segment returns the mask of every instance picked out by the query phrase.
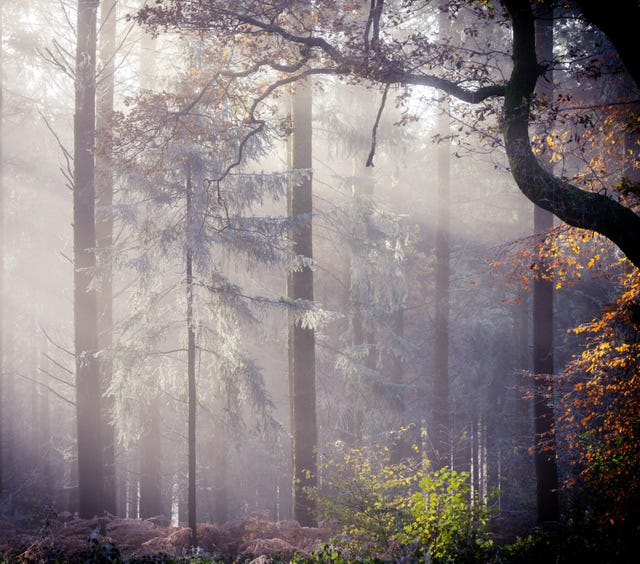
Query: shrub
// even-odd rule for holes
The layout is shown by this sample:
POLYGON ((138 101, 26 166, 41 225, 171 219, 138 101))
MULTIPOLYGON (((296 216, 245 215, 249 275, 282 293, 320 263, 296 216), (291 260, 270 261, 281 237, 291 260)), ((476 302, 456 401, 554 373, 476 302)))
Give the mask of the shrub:
POLYGON ((487 539, 490 512, 487 506, 487 500, 471 494, 468 474, 446 469, 433 471, 417 445, 413 445, 411 456, 394 462, 386 445, 368 445, 358 448, 347 449, 339 442, 325 463, 321 465, 323 478, 321 487, 315 494, 320 520, 339 534, 333 539, 334 553, 348 560, 381 559, 387 561, 473 562, 486 559, 487 554, 493 550, 491 541, 487 539))

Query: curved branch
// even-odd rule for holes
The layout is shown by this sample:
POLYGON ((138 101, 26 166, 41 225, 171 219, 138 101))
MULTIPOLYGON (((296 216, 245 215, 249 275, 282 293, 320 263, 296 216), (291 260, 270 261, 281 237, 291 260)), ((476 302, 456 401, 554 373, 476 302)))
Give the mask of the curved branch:
POLYGON ((513 176, 522 192, 535 204, 549 211, 568 224, 600 233, 615 243, 634 265, 640 269, 640 217, 631 210, 604 195, 586 191, 556 177, 544 170, 533 153, 529 136, 530 103, 540 71, 535 54, 534 18, 529 3, 518 0, 503 0, 513 22, 513 71, 507 86, 504 108, 503 132, 506 150, 513 176))

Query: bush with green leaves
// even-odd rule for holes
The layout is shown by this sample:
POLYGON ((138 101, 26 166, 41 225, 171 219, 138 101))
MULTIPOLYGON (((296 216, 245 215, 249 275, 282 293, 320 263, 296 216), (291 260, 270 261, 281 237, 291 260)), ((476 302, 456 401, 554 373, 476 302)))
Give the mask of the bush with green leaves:
POLYGON ((332 540, 338 554, 347 554, 347 560, 380 559, 384 561, 441 562, 469 562, 486 561, 494 551, 494 546, 488 538, 488 529, 491 512, 487 501, 472 493, 468 474, 448 469, 433 470, 417 445, 410 447, 411 455, 395 460, 397 450, 385 445, 370 444, 357 448, 346 449, 342 443, 335 443, 322 466, 322 478, 320 487, 315 493, 320 519, 338 535, 332 540))

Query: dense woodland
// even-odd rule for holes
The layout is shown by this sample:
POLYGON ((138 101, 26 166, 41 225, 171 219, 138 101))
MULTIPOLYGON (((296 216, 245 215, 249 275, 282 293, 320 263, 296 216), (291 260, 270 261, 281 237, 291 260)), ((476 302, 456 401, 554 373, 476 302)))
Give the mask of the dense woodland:
POLYGON ((640 22, 639 2, 476 0, 3 0, 0 4, 0 551, 11 562, 84 562, 270 561, 325 562, 631 562, 640 524, 640 97, 640 60, 630 26, 640 22), (124 546, 117 531, 126 529, 156 544, 124 546), (82 546, 63 546, 69 530, 80 536, 82 546))

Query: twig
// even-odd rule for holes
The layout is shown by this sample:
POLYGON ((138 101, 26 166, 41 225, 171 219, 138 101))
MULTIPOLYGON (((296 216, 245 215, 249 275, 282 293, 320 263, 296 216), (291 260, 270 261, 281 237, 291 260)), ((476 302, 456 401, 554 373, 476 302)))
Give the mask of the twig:
MULTIPOLYGON (((57 392, 49 386, 33 378, 23 374, 18 371, 14 371, 16 375, 21 377, 47 389, 50 392, 65 402, 75 407, 76 403, 69 399, 57 392)), ((48 372, 47 374, 51 376, 48 372)), ((47 372, 43 370, 43 372, 47 372)))

